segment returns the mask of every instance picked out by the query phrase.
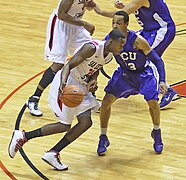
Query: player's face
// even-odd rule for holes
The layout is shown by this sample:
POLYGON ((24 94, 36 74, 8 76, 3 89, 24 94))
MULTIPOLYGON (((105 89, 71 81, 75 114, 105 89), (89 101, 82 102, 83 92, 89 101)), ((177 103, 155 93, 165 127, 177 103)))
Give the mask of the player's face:
POLYGON ((126 38, 120 38, 117 40, 113 40, 112 43, 112 53, 115 55, 119 55, 122 50, 124 45, 125 45, 126 41, 126 38))
POLYGON ((112 22, 112 25, 113 29, 118 29, 124 32, 125 30, 126 32, 127 28, 128 23, 124 23, 124 17, 120 15, 114 15, 112 22))

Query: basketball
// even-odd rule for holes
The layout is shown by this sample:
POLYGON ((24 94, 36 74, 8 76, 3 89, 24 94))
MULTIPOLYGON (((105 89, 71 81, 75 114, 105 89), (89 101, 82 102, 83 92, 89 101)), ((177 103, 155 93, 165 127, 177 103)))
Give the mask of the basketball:
POLYGON ((61 96, 60 95, 60 99, 66 106, 71 108, 76 107, 81 104, 81 103, 83 100, 83 93, 77 86, 71 85, 69 85, 63 88, 63 92, 61 96))

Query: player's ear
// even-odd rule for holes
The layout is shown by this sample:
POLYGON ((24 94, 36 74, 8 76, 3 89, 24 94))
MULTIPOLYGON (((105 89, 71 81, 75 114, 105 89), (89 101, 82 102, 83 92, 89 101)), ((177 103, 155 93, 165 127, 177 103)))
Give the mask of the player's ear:
POLYGON ((109 39, 109 44, 112 44, 113 40, 111 39, 109 39))

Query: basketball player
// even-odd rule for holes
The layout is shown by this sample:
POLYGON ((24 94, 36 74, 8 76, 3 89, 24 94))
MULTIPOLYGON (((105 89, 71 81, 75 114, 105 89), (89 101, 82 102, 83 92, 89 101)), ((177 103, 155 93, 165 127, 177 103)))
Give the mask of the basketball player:
MULTIPOLYGON (((118 29, 122 30, 125 35, 127 40, 120 54, 114 56, 116 60, 119 65, 119 67, 114 73, 112 77, 105 88, 106 93, 103 99, 100 111, 100 119, 101 133, 97 151, 98 155, 103 155, 107 150, 107 148, 110 144, 107 135, 108 122, 110 117, 111 109, 112 104, 119 98, 127 98, 131 95, 139 94, 143 95, 149 107, 149 111, 152 121, 154 127, 151 133, 151 135, 154 140, 154 151, 157 153, 161 153, 163 149, 163 145, 161 136, 160 121, 160 108, 158 102, 159 88, 161 93, 166 94, 167 88, 165 81, 165 73, 164 64, 161 58, 157 54, 150 46, 146 40, 140 35, 138 35, 134 32, 127 29, 129 21, 129 17, 127 13, 123 11, 120 11, 115 13, 113 17, 113 24, 112 22, 113 29, 118 29)), ((110 37, 108 35, 106 38, 110 37)))
POLYGON ((69 54, 74 52, 74 50, 87 41, 91 40, 91 36, 95 29, 94 25, 81 20, 84 14, 86 9, 94 6, 96 4, 91 0, 61 0, 58 5, 57 9, 54 10, 49 19, 46 34, 45 57, 45 59, 52 62, 52 65, 46 70, 41 79, 33 95, 28 99, 27 104, 31 115, 38 116, 42 116, 42 112, 39 110, 38 105, 39 100, 44 90, 52 81, 57 71, 62 68, 69 54))
MULTIPOLYGON (((171 43, 173 40, 175 36, 175 25, 172 19, 169 11, 167 5, 166 5, 164 0, 133 0, 129 3, 125 5, 124 5, 120 2, 122 1, 116 0, 116 4, 115 2, 116 7, 120 8, 129 14, 134 13, 138 23, 142 28, 139 32, 148 42, 152 48, 153 49, 155 50, 157 54, 161 57, 165 50, 171 43)), ((168 87, 168 91, 167 92, 162 98, 160 104, 160 108, 162 108, 169 104, 172 100, 174 98, 178 95, 177 94, 171 87, 168 87)), ((113 16, 116 11, 101 11, 98 6, 97 7, 96 5, 95 10, 98 14, 109 17, 113 17, 113 16)))
POLYGON ((23 145, 27 141, 37 137, 45 136, 57 133, 68 131, 60 141, 53 147, 49 151, 45 153, 42 159, 52 166, 58 170, 66 170, 68 167, 61 162, 59 158, 59 152, 75 140, 82 134, 91 127, 92 123, 91 116, 91 111, 95 111, 99 108, 99 104, 96 99, 92 94, 97 88, 97 78, 100 68, 111 61, 113 54, 115 55, 119 54, 122 49, 125 42, 125 37, 123 33, 119 30, 112 30, 109 37, 107 41, 102 41, 96 40, 85 43, 79 50, 77 50, 71 60, 64 66, 62 70, 58 71, 51 85, 49 93, 49 103, 52 110, 55 114, 59 122, 51 124, 46 125, 38 129, 28 132, 17 130, 14 131, 9 147, 8 151, 11 158, 15 158, 14 157, 16 153, 23 145), (64 105, 58 98, 61 93, 66 85, 75 85, 79 87, 84 93, 84 98, 81 104, 74 108, 70 108, 64 105), (76 125, 71 128, 71 123, 75 115, 78 121, 76 125))

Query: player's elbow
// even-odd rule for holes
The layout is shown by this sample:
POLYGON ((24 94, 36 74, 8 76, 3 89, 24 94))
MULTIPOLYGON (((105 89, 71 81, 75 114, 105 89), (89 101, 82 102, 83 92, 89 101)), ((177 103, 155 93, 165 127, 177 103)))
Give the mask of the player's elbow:
POLYGON ((148 45, 144 47, 146 48, 143 49, 144 54, 147 56, 149 55, 147 54, 150 54, 152 50, 152 48, 148 45))

